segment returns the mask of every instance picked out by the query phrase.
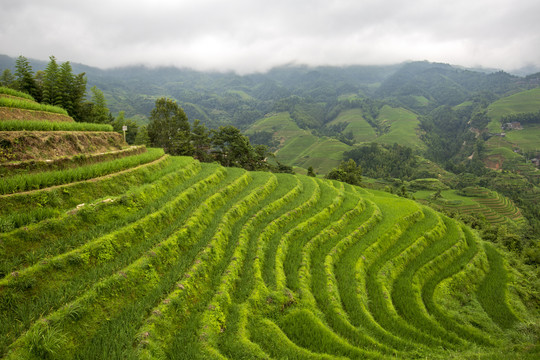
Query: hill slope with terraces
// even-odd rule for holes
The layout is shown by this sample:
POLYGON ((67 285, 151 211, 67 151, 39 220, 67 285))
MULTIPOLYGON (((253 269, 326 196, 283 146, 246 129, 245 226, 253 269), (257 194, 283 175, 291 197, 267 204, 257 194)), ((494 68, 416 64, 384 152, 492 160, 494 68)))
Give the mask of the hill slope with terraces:
MULTIPOLYGON (((480 239, 473 230, 419 203, 384 192, 364 189, 339 182, 298 175, 255 172, 200 162, 192 158, 167 156, 159 149, 128 148, 122 141, 104 141, 112 146, 106 151, 93 144, 49 160, 36 148, 33 159, 17 159, 15 135, 8 131, 0 133, 11 142, 11 158, 2 160, 0 210, 0 357, 8 359, 269 359, 374 359, 399 358, 407 359, 538 358, 538 306, 523 285, 527 280, 509 266, 510 259, 495 246, 480 239)), ((107 130, 95 136, 106 138, 107 130)))

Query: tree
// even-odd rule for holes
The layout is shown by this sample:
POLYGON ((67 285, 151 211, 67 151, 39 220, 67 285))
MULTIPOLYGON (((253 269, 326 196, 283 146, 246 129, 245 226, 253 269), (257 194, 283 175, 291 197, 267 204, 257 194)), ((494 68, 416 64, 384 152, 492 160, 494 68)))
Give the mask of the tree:
POLYGON ((210 132, 206 126, 200 122, 197 118, 193 123, 191 135, 191 140, 193 148, 193 156, 197 159, 204 162, 210 161, 211 157, 210 156, 209 151, 211 147, 211 143, 210 132))
POLYGON ((331 170, 326 177, 326 178, 340 181, 348 183, 352 185, 360 185, 362 177, 362 170, 360 166, 357 166, 356 162, 352 158, 347 161, 342 161, 338 167, 331 170))
POLYGON ((94 85, 91 89, 92 95, 91 99, 92 105, 92 122, 97 123, 107 123, 109 119, 109 110, 106 105, 106 101, 103 92, 94 85))
POLYGON ((16 61, 15 65, 16 69, 15 73, 16 79, 15 83, 18 90, 30 94, 37 101, 41 101, 39 90, 35 81, 33 71, 31 66, 28 60, 23 56, 19 56, 16 61))
POLYGON ((45 73, 43 78, 42 91, 42 102, 46 104, 57 105, 61 105, 62 98, 60 91, 58 87, 58 82, 59 70, 58 65, 54 56, 50 56, 50 61, 45 69, 45 73))
POLYGON ((309 166, 307 170, 307 176, 314 177, 316 176, 316 173, 315 175, 314 170, 312 166, 309 166))
MULTIPOLYGON (((73 100, 71 94, 74 89, 74 77, 72 72, 72 68, 69 62, 63 62, 59 69, 58 76, 58 86, 59 94, 56 96, 54 104, 62 107, 71 115, 74 111, 74 107, 73 100)), ((108 112, 108 108, 106 111, 108 112)))
POLYGON ((15 80, 16 80, 13 74, 10 69, 5 69, 0 77, 0 86, 9 87, 14 87, 15 85, 15 80))
POLYGON ((166 98, 160 98, 155 101, 155 106, 150 115, 150 122, 148 126, 148 133, 152 146, 164 148, 165 151, 174 155, 191 155, 193 151, 191 145, 190 125, 186 115, 182 108, 177 105, 173 100, 166 98))
POLYGON ((138 132, 138 126, 133 120, 125 118, 125 112, 120 110, 119 114, 111 124, 113 126, 113 130, 117 132, 123 132, 123 126, 127 126, 126 137, 126 142, 129 144, 135 144, 136 139, 138 132))
POLYGON ((139 127, 136 135, 134 140, 134 144, 137 145, 145 145, 146 147, 150 147, 151 145, 150 137, 149 137, 147 128, 146 126, 143 126, 139 127))
POLYGON ((91 113, 84 111, 89 108, 88 104, 85 100, 86 96, 86 86, 87 80, 84 73, 81 73, 73 77, 73 80, 71 86, 70 96, 73 107, 73 113, 69 114, 77 121, 84 122, 91 122, 86 119, 91 118, 91 113))
POLYGON ((222 165, 227 166, 241 167, 251 170, 252 165, 251 161, 254 157, 254 151, 249 142, 249 140, 245 135, 241 134, 240 130, 230 125, 220 127, 218 131, 214 132, 213 138, 214 152, 215 157, 222 165))

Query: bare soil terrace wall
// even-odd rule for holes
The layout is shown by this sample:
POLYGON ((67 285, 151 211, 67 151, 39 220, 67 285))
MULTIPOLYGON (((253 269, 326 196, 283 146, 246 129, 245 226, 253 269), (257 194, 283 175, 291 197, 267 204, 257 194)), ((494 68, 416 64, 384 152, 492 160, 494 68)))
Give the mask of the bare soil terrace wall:
POLYGON ((121 149, 128 146, 123 140, 123 134, 112 132, 88 132, 60 131, 50 132, 28 131, 7 131, 5 132, 0 132, 0 153, 5 156, 0 156, 0 162, 6 162, 32 160, 42 160, 53 159, 64 156, 72 156, 82 154, 93 154, 111 151, 121 149))

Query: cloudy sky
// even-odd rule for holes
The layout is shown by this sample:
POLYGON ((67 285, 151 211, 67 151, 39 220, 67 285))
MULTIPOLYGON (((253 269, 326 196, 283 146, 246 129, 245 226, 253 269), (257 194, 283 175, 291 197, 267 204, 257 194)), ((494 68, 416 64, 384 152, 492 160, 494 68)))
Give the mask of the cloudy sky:
POLYGON ((411 60, 426 60, 466 66, 479 66, 511 70, 530 65, 540 66, 540 1, 534 0, 253 0, 2 0, 0 4, 0 54, 47 60, 51 54, 61 61, 67 60, 105 68, 125 65, 142 64, 153 66, 170 65, 190 67, 200 70, 232 70, 242 73, 267 70, 273 66, 291 63, 315 65, 388 64, 411 60))

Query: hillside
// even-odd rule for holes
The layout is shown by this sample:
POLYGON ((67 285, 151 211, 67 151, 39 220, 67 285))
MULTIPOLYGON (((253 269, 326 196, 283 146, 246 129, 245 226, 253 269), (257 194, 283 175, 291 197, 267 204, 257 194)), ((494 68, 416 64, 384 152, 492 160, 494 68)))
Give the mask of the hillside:
POLYGON ((352 145, 360 145, 372 142, 389 145, 397 144, 409 147, 418 151, 424 150, 426 145, 421 141, 418 116, 412 112, 402 108, 395 108, 384 104, 374 122, 368 122, 363 115, 363 110, 358 108, 343 110, 331 121, 325 124, 325 129, 340 129, 335 133, 349 140, 351 144, 345 143, 334 136, 330 137, 313 130, 300 128, 288 112, 272 113, 257 121, 247 128, 245 133, 255 139, 253 135, 257 133, 265 133, 272 137, 277 159, 286 164, 305 169, 311 166, 318 174, 326 174, 343 159, 344 153, 352 149, 352 145))
POLYGON ((325 174, 332 168, 337 166, 341 160, 344 152, 350 149, 351 147, 333 138, 315 136, 311 131, 299 128, 287 111, 282 113, 270 114, 256 122, 246 130, 246 134, 250 136, 257 132, 262 133, 269 133, 277 144, 275 154, 277 159, 281 162, 305 169, 312 166, 317 173, 325 174))
POLYGON ((522 156, 526 152, 537 152, 540 148, 540 123, 523 124, 520 130, 501 129, 501 120, 505 117, 518 114, 540 112, 540 89, 536 88, 531 90, 523 91, 500 99, 490 104, 486 111, 490 121, 486 128, 490 133, 497 134, 504 133, 504 136, 493 136, 489 139, 486 142, 488 152, 485 159, 486 166, 500 170, 505 162, 518 162, 525 163, 526 159, 522 156))
POLYGON ((43 199, 41 208, 53 214, 31 225, 2 234, 2 260, 0 295, 2 316, 0 353, 8 359, 61 358, 92 358, 101 353, 110 358, 391 358, 466 358, 484 356, 491 358, 536 358, 539 350, 530 325, 535 313, 525 294, 516 285, 524 281, 516 271, 510 273, 505 255, 461 224, 412 201, 340 183, 294 175, 253 172, 200 163, 189 157, 166 157, 123 174, 16 195, 0 196, 1 209, 18 207, 23 212, 38 207, 33 199, 43 199))
MULTIPOLYGON (((529 268, 508 254, 501 246, 481 240, 476 231, 417 202, 388 193, 301 175, 254 172, 197 161, 193 158, 165 155, 161 149, 127 146, 109 124, 96 131, 89 124, 48 120, 1 118, 0 193, 0 357, 7 359, 176 358, 180 359, 301 358, 339 359, 348 358, 458 359, 477 358, 538 358, 538 300, 529 268)), ((296 124, 287 111, 259 119, 251 131, 277 133, 282 146, 277 155, 290 146, 297 157, 288 161, 316 166, 333 157, 329 150, 335 145, 335 154, 345 151, 336 139, 316 136, 296 124)), ((521 221, 519 210, 509 200, 485 189, 473 188, 462 191, 482 208, 505 215, 508 222, 521 221)), ((386 135, 416 127, 416 118, 404 110, 383 107, 379 118, 389 122, 386 135), (396 126, 386 116, 396 110, 406 126, 396 126)), ((50 112, 58 109, 44 108, 38 111, 50 112)), ((344 120, 354 122, 357 114, 344 120)))

